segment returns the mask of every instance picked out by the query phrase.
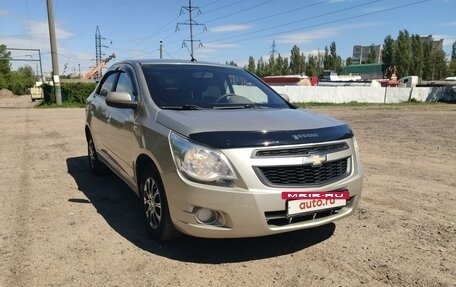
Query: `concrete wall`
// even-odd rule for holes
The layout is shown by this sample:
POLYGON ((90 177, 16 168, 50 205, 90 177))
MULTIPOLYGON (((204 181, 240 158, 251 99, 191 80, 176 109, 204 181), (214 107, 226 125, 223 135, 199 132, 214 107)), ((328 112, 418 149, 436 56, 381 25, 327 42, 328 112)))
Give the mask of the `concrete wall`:
POLYGON ((456 87, 415 87, 411 88, 393 87, 354 87, 340 86, 336 87, 310 86, 270 86, 279 93, 288 95, 291 102, 311 102, 334 103, 346 103, 355 101, 365 103, 398 103, 414 99, 420 101, 426 101, 430 102, 435 101, 456 102, 456 87))

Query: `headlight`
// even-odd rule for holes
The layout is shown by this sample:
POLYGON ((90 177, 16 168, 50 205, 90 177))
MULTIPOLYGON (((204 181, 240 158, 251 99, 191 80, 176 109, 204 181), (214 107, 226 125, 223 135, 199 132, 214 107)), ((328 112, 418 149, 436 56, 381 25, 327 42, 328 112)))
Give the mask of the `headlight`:
POLYGON ((359 147, 358 143, 355 136, 354 138, 353 136, 353 143, 355 151, 356 154, 359 159, 359 147))
POLYGON ((174 161, 179 171, 196 180, 206 182, 213 182, 219 180, 235 180, 237 178, 227 159, 220 151, 196 144, 189 140, 173 132, 172 131, 169 138, 174 161))
POLYGON ((359 149, 358 140, 357 142, 356 137, 353 137, 353 147, 355 148, 355 152, 357 160, 359 161, 361 160, 360 158, 359 149))

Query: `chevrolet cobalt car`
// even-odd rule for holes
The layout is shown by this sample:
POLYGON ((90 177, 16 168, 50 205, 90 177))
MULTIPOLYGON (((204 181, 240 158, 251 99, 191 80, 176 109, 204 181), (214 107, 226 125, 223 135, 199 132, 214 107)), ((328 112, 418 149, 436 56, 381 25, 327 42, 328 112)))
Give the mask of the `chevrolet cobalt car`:
POLYGON ((351 214, 359 203, 362 187, 362 169, 356 140, 350 127, 343 122, 294 106, 254 75, 244 69, 232 66, 190 61, 130 60, 113 64, 87 99, 85 133, 88 145, 89 166, 93 173, 100 174, 109 169, 122 179, 139 197, 147 227, 155 239, 163 241, 171 239, 182 233, 198 237, 219 238, 252 237, 283 233, 323 225, 351 214))

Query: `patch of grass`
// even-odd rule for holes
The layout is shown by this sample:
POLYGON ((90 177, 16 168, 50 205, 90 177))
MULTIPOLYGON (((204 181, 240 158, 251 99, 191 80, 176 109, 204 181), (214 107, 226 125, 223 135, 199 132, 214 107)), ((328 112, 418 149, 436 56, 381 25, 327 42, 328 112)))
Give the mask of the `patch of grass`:
POLYGON ((379 104, 363 103, 358 102, 354 101, 351 101, 353 102, 343 103, 337 103, 319 102, 315 102, 297 103, 293 103, 295 106, 307 108, 309 107, 313 107, 332 106, 357 106, 362 106, 377 105, 379 104))
POLYGON ((424 102, 418 101, 415 99, 410 100, 412 101, 407 101, 399 103, 363 103, 354 101, 346 103, 336 103, 316 102, 296 103, 292 103, 296 106, 302 108, 311 108, 316 107, 314 108, 325 107, 362 107, 385 108, 404 107, 410 105, 414 105, 412 106, 419 105, 428 106, 432 105, 443 104, 439 102, 424 102))

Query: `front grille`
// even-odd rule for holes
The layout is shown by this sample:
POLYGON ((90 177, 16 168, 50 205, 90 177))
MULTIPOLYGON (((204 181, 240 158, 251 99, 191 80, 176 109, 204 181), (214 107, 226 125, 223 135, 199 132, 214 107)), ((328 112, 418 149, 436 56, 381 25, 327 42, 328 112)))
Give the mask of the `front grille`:
POLYGON ((324 163, 322 166, 316 167, 310 165, 286 166, 254 167, 257 173, 264 184, 271 186, 316 186, 331 183, 343 178, 348 175, 348 162, 349 158, 345 158, 338 160, 324 163))
POLYGON ((287 156, 305 156, 311 154, 318 154, 322 153, 326 154, 338 152, 349 148, 346 143, 335 143, 337 144, 320 145, 305 147, 296 148, 276 149, 261 150, 256 152, 256 157, 266 157, 287 156))

